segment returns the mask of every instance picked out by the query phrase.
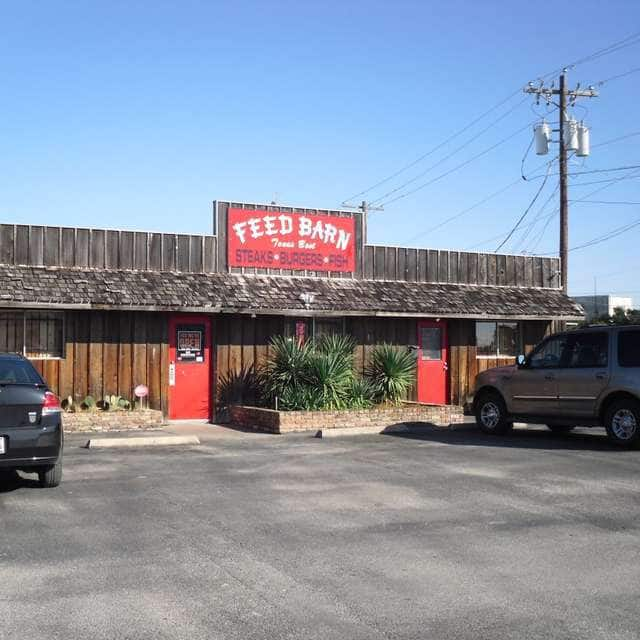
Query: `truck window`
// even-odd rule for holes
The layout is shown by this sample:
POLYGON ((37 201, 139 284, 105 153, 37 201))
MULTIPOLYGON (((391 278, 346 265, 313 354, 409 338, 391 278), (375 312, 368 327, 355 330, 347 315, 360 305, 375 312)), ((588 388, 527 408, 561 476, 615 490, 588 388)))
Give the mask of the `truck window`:
POLYGON ((581 333, 571 334, 568 339, 566 361, 566 366, 570 368, 599 368, 608 366, 608 334, 604 332, 591 332, 589 333, 581 333))
POLYGON ((640 330, 625 330, 618 333, 618 362, 621 367, 640 367, 640 330))

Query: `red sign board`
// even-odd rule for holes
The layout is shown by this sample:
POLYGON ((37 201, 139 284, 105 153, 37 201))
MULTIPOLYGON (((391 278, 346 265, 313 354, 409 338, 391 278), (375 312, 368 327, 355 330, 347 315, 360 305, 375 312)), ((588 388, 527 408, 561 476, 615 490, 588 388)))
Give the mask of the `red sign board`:
POLYGON ((229 208, 228 215, 228 262, 230 266, 276 269, 351 272, 355 271, 355 226, 353 217, 344 217, 229 208))

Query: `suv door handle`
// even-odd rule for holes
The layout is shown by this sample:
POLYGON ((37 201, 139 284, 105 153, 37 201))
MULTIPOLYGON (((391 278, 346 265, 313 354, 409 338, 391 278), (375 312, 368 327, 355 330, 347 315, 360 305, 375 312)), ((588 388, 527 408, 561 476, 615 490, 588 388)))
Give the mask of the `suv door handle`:
POLYGON ((601 373, 597 373, 596 376, 597 379, 602 380, 606 378, 606 373, 600 372, 601 373))
POLYGON ((554 380, 555 378, 556 377, 552 374, 546 374, 544 377, 545 380, 554 380))

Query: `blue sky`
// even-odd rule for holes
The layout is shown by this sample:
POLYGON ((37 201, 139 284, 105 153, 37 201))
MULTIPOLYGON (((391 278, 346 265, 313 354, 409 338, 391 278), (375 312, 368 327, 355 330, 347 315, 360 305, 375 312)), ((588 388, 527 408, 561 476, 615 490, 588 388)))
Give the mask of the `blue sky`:
MULTIPOLYGON (((422 155, 530 81, 640 30, 640 3, 634 1, 532 2, 453 2, 95 2, 1 3, 0 75, 2 79, 0 131, 0 214, 2 221, 202 232, 211 231, 211 201, 217 198, 334 208, 422 155)), ((481 206, 434 231, 426 231, 517 179, 531 134, 527 128, 477 160, 371 216, 370 242, 493 251, 532 199, 541 181, 521 182, 481 206)), ((424 172, 424 176, 393 194, 398 196, 461 164, 536 119, 532 102, 519 93, 466 132, 398 177, 365 194, 372 201, 424 172), (504 118, 445 162, 438 162, 506 113, 504 118)), ((591 292, 597 275, 599 291, 634 292, 640 301, 638 227, 611 241, 571 253, 570 288, 573 293, 591 292)), ((592 145, 639 131, 640 72, 603 84, 600 96, 574 111, 592 127, 592 145)), ((576 203, 571 206, 571 247, 640 218, 640 206, 576 203)), ((570 83, 591 84, 640 66, 640 43, 570 70, 570 83)), ((585 163, 571 162, 574 172, 640 164, 639 136, 594 149, 585 163)), ((541 232, 556 200, 552 198, 523 243, 519 231, 503 250, 554 251, 557 247, 557 217, 541 232)), ((599 200, 640 202, 640 180, 623 180, 592 197, 599 200)), ((534 220, 542 204, 550 197, 558 177, 552 175, 524 223, 534 220)), ((603 185, 573 186, 569 197, 576 199, 603 185)), ((541 159, 530 153, 525 163, 525 174, 541 164, 541 159)), ((622 174, 589 174, 572 180, 586 182, 622 174)))

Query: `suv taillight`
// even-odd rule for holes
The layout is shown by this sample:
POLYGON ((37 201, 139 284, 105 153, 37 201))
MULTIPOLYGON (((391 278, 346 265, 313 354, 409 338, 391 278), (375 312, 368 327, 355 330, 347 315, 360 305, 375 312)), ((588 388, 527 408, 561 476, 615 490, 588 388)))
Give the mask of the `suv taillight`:
POLYGON ((59 400, 56 395, 49 391, 45 391, 44 398, 42 409, 42 415, 46 415, 61 412, 61 405, 59 400))

